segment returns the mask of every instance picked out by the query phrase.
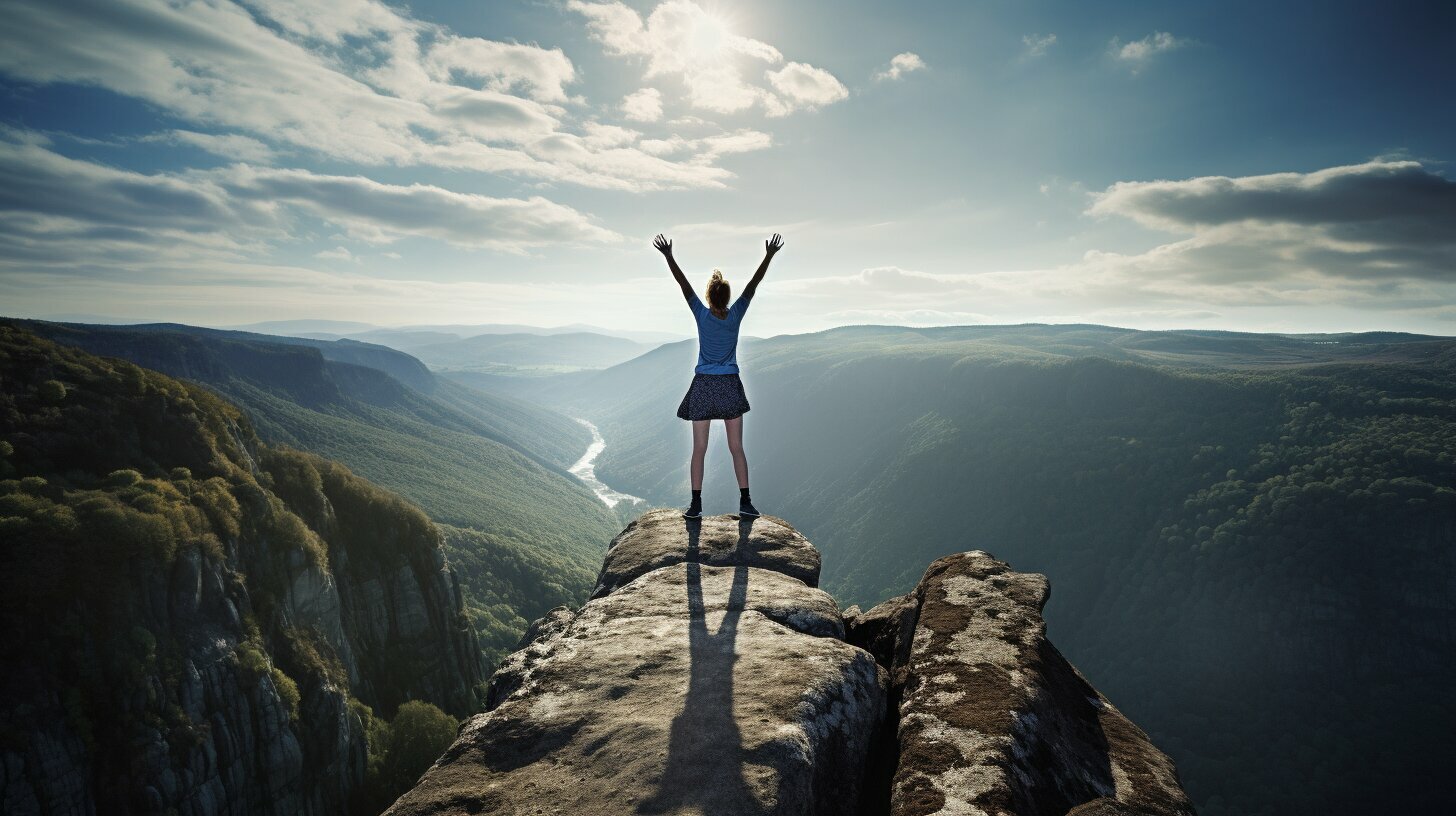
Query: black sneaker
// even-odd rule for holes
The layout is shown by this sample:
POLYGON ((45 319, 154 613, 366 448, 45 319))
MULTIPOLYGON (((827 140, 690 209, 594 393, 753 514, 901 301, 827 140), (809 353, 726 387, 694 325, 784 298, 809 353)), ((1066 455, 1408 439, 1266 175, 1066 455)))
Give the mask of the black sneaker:
POLYGON ((740 500, 739 516, 742 518, 755 518, 761 515, 755 508, 750 500, 740 500))
POLYGON ((686 519, 698 519, 702 517, 701 508, 701 502, 696 500, 691 502, 689 506, 681 515, 686 519))

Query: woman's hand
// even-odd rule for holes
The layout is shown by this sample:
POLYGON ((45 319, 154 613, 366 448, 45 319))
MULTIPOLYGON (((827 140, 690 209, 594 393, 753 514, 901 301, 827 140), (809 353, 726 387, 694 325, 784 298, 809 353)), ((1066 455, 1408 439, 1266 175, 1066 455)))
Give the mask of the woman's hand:
POLYGON ((785 245, 780 234, 776 233, 771 238, 765 241, 765 245, 766 255, 772 257, 785 245))
POLYGON ((672 242, 661 234, 657 234, 652 245, 666 257, 672 258, 672 242))

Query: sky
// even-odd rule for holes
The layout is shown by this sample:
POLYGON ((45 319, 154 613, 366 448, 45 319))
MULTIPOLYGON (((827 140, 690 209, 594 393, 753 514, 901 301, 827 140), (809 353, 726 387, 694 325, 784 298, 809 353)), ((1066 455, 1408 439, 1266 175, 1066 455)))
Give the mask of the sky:
POLYGON ((664 232, 696 287, 717 267, 741 290, 775 231, 786 239, 744 329, 761 337, 852 324, 1096 323, 1130 327, 1302 332, 1393 330, 1456 335, 1456 3, 1267 3, 805 0, 782 2, 539 0, 392 3, 359 0, 8 0, 0 4, 0 314, 221 325, 308 318, 391 325, 521 323, 689 333, 692 320, 650 239, 664 232))

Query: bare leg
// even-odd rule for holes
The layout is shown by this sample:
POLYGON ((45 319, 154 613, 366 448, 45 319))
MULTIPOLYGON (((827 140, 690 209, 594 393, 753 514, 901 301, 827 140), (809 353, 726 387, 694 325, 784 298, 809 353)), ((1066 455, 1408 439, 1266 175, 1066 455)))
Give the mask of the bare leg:
POLYGON ((749 480, 748 465, 742 443, 743 416, 724 420, 728 444, 733 461, 735 474, 740 488, 749 488, 749 480))
POLYGON ((708 445, 710 424, 709 420, 692 421, 693 439, 693 448, 690 465, 691 490, 702 490, 705 456, 708 445))

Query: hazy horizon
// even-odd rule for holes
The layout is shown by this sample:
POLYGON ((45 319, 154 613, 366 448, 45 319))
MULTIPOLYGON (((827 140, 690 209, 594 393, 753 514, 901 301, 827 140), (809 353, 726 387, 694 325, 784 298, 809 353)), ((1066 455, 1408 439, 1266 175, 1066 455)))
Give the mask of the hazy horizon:
POLYGON ((907 10, 869 3, 553 2, 344 4, 227 0, 176 7, 154 0, 60 3, 17 0, 0 9, 0 297, 17 317, 78 313, 223 326, 283 319, 337 319, 382 325, 517 323, 688 333, 692 324, 649 238, 666 232, 695 286, 716 266, 741 288, 775 230, 787 239, 745 328, 756 334, 801 333, 842 325, 967 325, 1035 322, 1294 333, 1381 330, 1456 334, 1456 180, 1456 109, 1440 103, 1456 70, 1456 9, 1441 3, 1399 2, 1373 18, 1357 4, 1329 4, 1317 14, 1247 2, 1219 7, 930 3, 907 10))
MULTIPOLYGON (((504 326, 555 332, 567 329, 590 333, 597 330, 620 335, 664 335, 661 339, 639 341, 648 344, 675 343, 695 339, 686 332, 656 331, 577 323, 546 325, 518 323, 407 323, 389 324, 328 318, 292 318, 241 323, 192 323, 171 319, 136 319, 94 314, 12 315, 2 317, 62 323, 129 326, 172 323, 210 329, 253 332, 288 336, 288 331, 268 324, 298 323, 339 324, 339 329, 299 329, 300 333, 349 335, 378 330, 385 331, 463 329, 504 326), (357 325, 364 328, 345 330, 346 325, 357 325)), ((1157 332, 1215 332, 1281 335, 1332 335, 1392 332, 1444 338, 1456 338, 1456 333, 1450 334, 1379 328, 1323 331, 1227 329, 1215 326, 1176 326, 1143 328, 1112 323, 1025 321, 1019 322, 922 324, 875 322, 842 323, 821 328, 775 332, 744 332, 743 338, 753 340, 817 333, 839 328, 872 327, 921 329, 956 328, 1008 328, 1022 326, 1091 326, 1121 330, 1157 332)))

